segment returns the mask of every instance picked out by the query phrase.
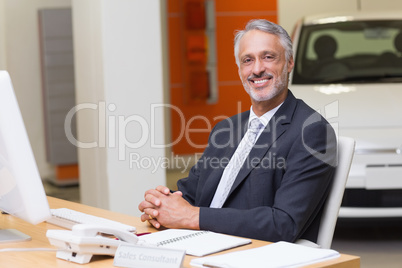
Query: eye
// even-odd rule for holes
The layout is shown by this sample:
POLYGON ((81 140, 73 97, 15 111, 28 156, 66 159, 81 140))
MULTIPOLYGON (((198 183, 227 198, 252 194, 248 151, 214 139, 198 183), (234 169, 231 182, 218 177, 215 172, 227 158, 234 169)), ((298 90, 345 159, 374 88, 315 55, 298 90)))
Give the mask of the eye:
POLYGON ((242 64, 250 64, 252 61, 252 59, 247 57, 247 58, 242 59, 242 64))

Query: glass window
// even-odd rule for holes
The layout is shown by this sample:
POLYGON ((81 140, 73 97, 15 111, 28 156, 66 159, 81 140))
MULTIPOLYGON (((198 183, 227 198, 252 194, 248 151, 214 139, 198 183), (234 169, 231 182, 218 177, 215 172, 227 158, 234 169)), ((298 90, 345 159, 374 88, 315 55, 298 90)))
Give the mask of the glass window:
POLYGON ((390 82, 402 82, 402 21, 353 21, 349 22, 340 22, 334 23, 303 26, 297 47, 294 72, 292 84, 317 84, 340 83, 367 83, 390 82))

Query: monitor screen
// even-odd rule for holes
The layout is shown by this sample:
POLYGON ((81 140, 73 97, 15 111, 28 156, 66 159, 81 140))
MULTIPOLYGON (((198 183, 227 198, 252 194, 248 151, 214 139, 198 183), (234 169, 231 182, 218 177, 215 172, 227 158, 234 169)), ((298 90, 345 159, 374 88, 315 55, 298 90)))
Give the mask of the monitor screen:
MULTIPOLYGON (((10 77, 7 71, 0 71, 0 210, 7 213, 22 219, 33 224, 37 224, 50 218, 50 211, 46 196, 33 154, 25 127, 12 85, 10 77)), ((1 230, 2 226, 0 226, 0 243, 2 239, 1 234, 7 231, 1 230)), ((9 236, 8 232, 3 238, 9 236)))

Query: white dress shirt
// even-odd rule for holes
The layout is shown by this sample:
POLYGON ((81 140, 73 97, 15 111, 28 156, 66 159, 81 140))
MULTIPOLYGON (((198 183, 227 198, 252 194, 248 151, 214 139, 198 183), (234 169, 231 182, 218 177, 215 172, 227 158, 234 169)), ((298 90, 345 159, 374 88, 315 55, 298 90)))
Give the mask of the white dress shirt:
MULTIPOLYGON (((243 163, 235 163, 235 157, 232 156, 228 164, 225 168, 212 201, 210 205, 211 208, 219 208, 224 202, 222 199, 224 195, 224 191, 227 183, 230 180, 229 175, 231 171, 235 165, 243 165, 243 163)), ((257 135, 256 140, 258 139, 264 129, 268 124, 268 123, 279 108, 283 103, 259 117, 253 112, 252 106, 251 105, 249 118, 248 123, 248 127, 251 121, 255 118, 259 118, 260 122, 262 123, 264 127, 262 127, 257 135)), ((235 156, 237 152, 243 150, 247 142, 249 142, 248 135, 249 131, 248 129, 244 136, 240 142, 234 154, 235 156)))

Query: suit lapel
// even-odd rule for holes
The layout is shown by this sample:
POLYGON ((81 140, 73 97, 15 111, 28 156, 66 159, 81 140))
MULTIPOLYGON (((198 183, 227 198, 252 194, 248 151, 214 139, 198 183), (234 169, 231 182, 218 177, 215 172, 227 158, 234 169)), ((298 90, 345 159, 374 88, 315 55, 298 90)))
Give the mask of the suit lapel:
POLYGON ((287 98, 282 105, 271 119, 266 127, 256 142, 248 157, 241 168, 231 189, 229 195, 236 189, 247 176, 251 171, 254 168, 259 165, 262 159, 267 153, 272 146, 274 146, 275 141, 289 128, 293 114, 296 108, 297 102, 293 94, 289 91, 287 98))

